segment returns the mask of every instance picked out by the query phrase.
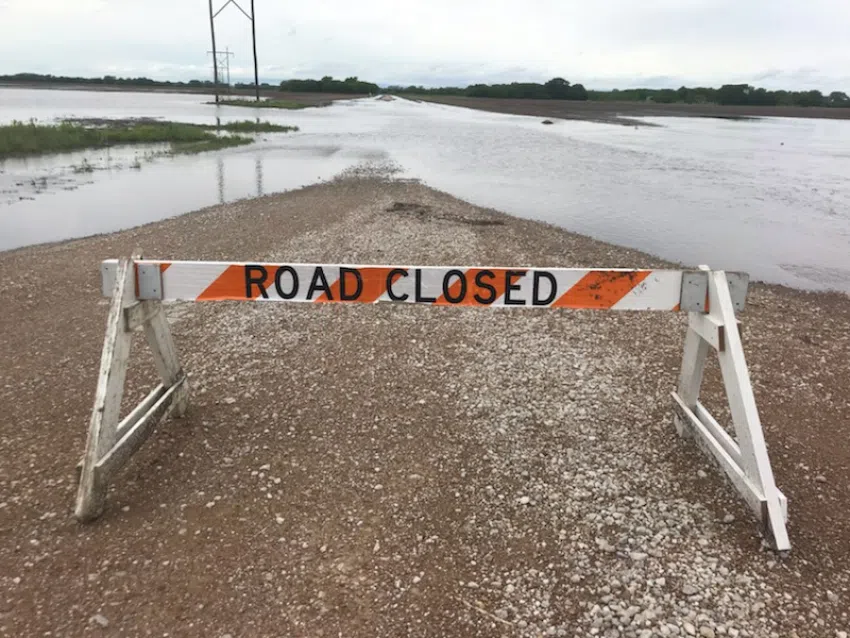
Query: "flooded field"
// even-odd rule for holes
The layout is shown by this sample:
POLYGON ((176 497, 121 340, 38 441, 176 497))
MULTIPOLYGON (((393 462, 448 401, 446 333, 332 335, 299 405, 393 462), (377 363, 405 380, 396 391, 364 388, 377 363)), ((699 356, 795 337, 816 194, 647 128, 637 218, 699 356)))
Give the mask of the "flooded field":
POLYGON ((0 89, 0 121, 78 117, 154 117, 196 123, 257 118, 301 127, 297 134, 260 134, 254 145, 194 156, 165 156, 162 147, 115 148, 0 162, 0 250, 111 231, 172 216, 212 204, 286 190, 321 181, 362 163, 378 164, 473 202, 525 217, 547 221, 587 235, 692 265, 706 263, 718 268, 747 270, 757 279, 805 288, 850 290, 850 121, 771 118, 753 121, 665 118, 650 121, 661 126, 637 128, 573 121, 543 127, 538 118, 479 112, 442 105, 400 101, 359 100, 299 111, 256 110, 204 104, 210 98, 196 95, 0 89))

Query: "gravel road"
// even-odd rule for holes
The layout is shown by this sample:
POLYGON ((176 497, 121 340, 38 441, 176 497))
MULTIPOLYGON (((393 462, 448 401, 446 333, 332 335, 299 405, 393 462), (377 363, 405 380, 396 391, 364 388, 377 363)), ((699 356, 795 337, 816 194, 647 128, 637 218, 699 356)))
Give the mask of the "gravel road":
MULTIPOLYGON (((792 555, 782 560, 762 546, 755 522, 707 460, 674 432, 669 392, 676 384, 686 318, 673 313, 609 313, 429 307, 218 303, 169 305, 168 313, 192 390, 188 418, 166 421, 114 483, 103 519, 85 527, 73 520, 74 468, 85 441, 107 308, 99 295, 98 262, 134 251, 156 258, 462 265, 662 267, 670 264, 640 253, 470 205, 417 183, 353 175, 290 193, 219 206, 128 231, 0 254, 0 636, 57 636, 546 636, 646 638, 660 636, 845 637, 850 629, 850 441, 848 375, 850 297, 754 285, 742 332, 778 483, 789 499, 792 555)), ((135 346, 126 402, 138 401, 154 381, 153 364, 140 340, 135 346)), ((722 417, 717 365, 708 370, 706 404, 722 417)))

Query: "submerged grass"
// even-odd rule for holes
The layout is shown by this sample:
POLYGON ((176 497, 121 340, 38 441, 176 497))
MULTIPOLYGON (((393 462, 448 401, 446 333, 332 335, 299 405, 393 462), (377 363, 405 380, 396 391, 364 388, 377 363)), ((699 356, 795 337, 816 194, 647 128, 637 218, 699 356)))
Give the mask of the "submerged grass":
MULTIPOLYGON (((247 99, 224 99, 218 101, 218 105, 257 108, 269 108, 295 110, 325 105, 324 103, 312 104, 307 104, 291 100, 277 99, 266 99, 258 101, 247 99)), ((216 104, 214 101, 207 104, 216 104)))
POLYGON ((208 130, 219 130, 231 132, 287 132, 300 130, 297 126, 278 125, 267 121, 263 121, 241 120, 243 121, 228 122, 217 125, 201 125, 208 130))
POLYGON ((9 125, 0 125, 0 158, 62 152, 90 148, 137 144, 171 143, 173 152, 186 153, 195 153, 252 143, 253 138, 231 135, 218 135, 217 131, 230 132, 287 132, 298 128, 257 121, 232 122, 219 125, 200 125, 163 121, 125 121, 94 123, 68 121, 55 125, 43 125, 33 121, 27 123, 16 121, 9 125))

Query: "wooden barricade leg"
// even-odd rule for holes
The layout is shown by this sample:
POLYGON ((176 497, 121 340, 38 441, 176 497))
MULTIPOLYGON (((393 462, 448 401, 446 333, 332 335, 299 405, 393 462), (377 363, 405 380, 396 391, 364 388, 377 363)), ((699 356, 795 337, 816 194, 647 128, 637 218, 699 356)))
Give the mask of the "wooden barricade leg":
POLYGON ((777 551, 790 551, 790 543, 785 525, 787 517, 787 500, 775 485, 763 432, 754 397, 728 283, 724 271, 708 272, 709 310, 707 314, 692 312, 689 316, 689 324, 678 391, 673 393, 675 414, 674 420, 679 434, 690 433, 702 449, 712 456, 761 522, 765 537, 777 551), (699 389, 709 346, 717 351, 736 436, 732 438, 699 401, 699 389))
POLYGON ((158 301, 135 302, 135 265, 132 259, 122 259, 119 263, 108 319, 94 406, 90 422, 85 453, 80 465, 75 515, 81 521, 90 521, 100 516, 104 508, 109 480, 143 444, 161 418, 173 407, 173 413, 179 417, 186 412, 188 394, 185 376, 180 366, 164 312, 158 301), (139 327, 144 328, 162 382, 119 423, 119 415, 129 357, 132 332, 139 327))

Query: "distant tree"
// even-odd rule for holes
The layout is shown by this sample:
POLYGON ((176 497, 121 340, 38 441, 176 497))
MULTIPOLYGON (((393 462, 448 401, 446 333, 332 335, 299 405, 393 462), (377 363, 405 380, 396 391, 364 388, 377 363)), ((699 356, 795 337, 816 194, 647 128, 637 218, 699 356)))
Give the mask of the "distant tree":
POLYGON ((678 93, 671 89, 664 89, 656 92, 652 97, 652 101, 659 103, 672 103, 676 102, 678 97, 678 93))
POLYGON ((559 77, 555 77, 544 84, 548 97, 552 99, 568 99, 569 97, 570 83, 564 79, 559 77))
POLYGON ((578 83, 573 85, 569 87, 568 92, 568 98, 566 99, 577 101, 584 101, 588 100, 588 92, 582 84, 578 83))
POLYGON ((850 97, 844 92, 838 91, 834 91, 830 93, 827 99, 827 103, 829 106, 850 107, 850 97))
POLYGON ((737 84, 735 85, 724 85, 717 91, 717 100, 720 105, 745 105, 749 103, 749 94, 752 87, 746 84, 737 84))

